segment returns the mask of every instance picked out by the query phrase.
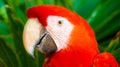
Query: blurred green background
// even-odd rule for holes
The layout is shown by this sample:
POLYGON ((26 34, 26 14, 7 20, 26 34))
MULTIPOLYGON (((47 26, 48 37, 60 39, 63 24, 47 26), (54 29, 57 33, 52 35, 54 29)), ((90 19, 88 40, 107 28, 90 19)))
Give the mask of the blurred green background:
POLYGON ((120 61, 120 22, 120 0, 0 0, 0 67, 41 67, 43 62, 44 55, 39 53, 38 51, 35 51, 35 57, 34 59, 26 53, 26 52, 23 46, 22 37, 23 28, 27 20, 26 15, 26 13, 27 9, 33 6, 38 5, 47 4, 51 4, 63 6, 77 13, 87 20, 95 32, 97 40, 99 44, 100 53, 101 52, 111 52, 115 57, 120 64, 120 61), (117 33, 118 31, 118 35, 117 33))

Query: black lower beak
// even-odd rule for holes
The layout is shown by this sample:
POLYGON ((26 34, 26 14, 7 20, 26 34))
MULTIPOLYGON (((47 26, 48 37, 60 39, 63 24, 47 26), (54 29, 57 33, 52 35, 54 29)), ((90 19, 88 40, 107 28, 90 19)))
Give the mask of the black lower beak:
POLYGON ((46 33, 44 34, 43 35, 39 40, 35 46, 35 48, 41 52, 46 54, 50 54, 56 52, 57 51, 57 47, 54 41, 50 35, 46 33))

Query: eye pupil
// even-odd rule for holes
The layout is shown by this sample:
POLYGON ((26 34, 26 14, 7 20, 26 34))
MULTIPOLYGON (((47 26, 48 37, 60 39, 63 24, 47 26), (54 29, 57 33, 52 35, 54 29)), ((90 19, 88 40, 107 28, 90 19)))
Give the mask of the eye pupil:
POLYGON ((62 21, 58 21, 58 24, 62 24, 62 21))

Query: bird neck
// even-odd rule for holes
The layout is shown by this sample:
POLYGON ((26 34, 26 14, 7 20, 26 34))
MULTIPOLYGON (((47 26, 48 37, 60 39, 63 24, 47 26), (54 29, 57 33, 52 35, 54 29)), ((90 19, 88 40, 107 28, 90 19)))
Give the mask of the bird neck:
POLYGON ((72 47, 74 48, 70 47, 69 49, 62 50, 58 52, 51 55, 47 56, 45 60, 44 67, 90 67, 92 63, 94 58, 97 54, 99 52, 91 50, 82 48, 76 48, 72 47))

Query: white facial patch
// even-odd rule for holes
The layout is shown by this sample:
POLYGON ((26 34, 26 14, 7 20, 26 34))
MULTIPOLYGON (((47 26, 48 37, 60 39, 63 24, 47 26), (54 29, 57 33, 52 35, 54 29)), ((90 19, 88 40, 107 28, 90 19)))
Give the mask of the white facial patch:
POLYGON ((48 32, 54 40, 57 46, 58 50, 56 51, 58 51, 67 47, 67 46, 71 32, 73 29, 73 25, 69 22, 71 21, 69 21, 65 18, 59 16, 55 16, 51 15, 52 16, 48 16, 47 20, 47 24, 48 23, 46 28, 48 32))

